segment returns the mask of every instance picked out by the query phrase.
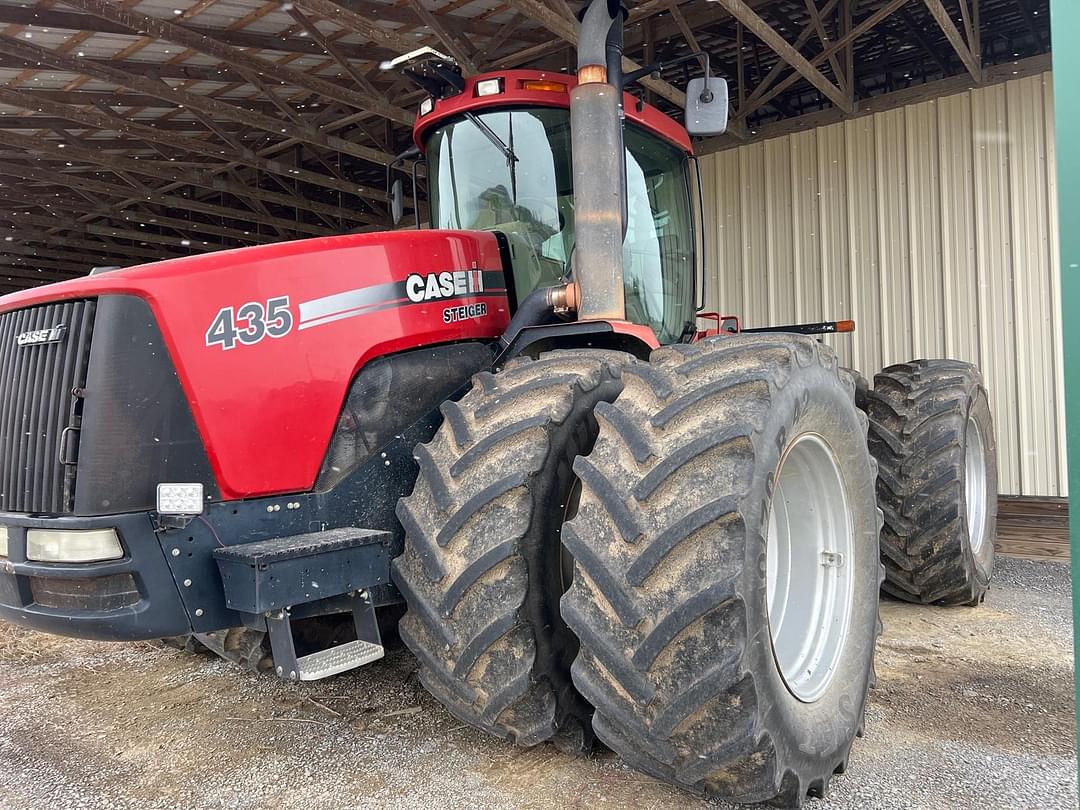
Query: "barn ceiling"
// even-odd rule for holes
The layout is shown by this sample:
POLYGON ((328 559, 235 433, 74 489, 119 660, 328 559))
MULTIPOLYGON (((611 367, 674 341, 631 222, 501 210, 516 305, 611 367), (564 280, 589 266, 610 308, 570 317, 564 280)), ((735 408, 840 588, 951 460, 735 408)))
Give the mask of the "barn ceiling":
MULTIPOLYGON (((378 70, 378 62, 426 44, 452 54, 467 73, 514 66, 564 70, 572 64, 576 2, 557 0, 100 0, 0 0, 0 264, 0 292, 84 274, 93 266, 120 266, 217 249, 390 226, 384 190, 386 165, 407 143, 420 92, 398 75, 378 70)), ((1046 54, 1050 46, 1047 0, 645 0, 631 4, 626 55, 633 63, 662 65, 637 91, 674 116, 679 114, 686 82, 701 71, 692 63, 662 66, 696 49, 708 52, 715 72, 730 80, 733 107, 732 139, 751 137, 760 126, 825 110, 854 115, 867 100, 956 75, 983 82, 992 66, 1046 54)))

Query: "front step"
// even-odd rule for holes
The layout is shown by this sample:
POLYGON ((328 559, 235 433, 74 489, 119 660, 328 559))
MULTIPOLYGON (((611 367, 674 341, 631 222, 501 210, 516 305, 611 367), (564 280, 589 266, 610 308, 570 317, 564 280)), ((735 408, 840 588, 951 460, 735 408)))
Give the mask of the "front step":
MULTIPOLYGON (((368 589, 389 582, 391 533, 348 527, 221 548, 214 552, 224 586, 227 606, 249 616, 249 623, 265 625, 269 633, 276 674, 288 680, 315 681, 374 661, 384 656, 375 609, 368 589), (352 612, 356 640, 297 657, 291 620, 294 608, 318 601, 316 616, 326 612, 352 612)), ((302 615, 312 616, 311 606, 302 615)))
POLYGON ((265 617, 270 639, 276 673, 284 679, 306 681, 317 680, 352 669, 382 658, 384 653, 375 610, 368 591, 360 591, 350 596, 349 601, 351 607, 357 639, 302 656, 297 656, 289 609, 268 612, 265 617))
POLYGON ((385 656, 383 645, 357 639, 339 646, 326 649, 297 658, 297 672, 298 680, 305 681, 316 680, 340 673, 372 662, 385 656))

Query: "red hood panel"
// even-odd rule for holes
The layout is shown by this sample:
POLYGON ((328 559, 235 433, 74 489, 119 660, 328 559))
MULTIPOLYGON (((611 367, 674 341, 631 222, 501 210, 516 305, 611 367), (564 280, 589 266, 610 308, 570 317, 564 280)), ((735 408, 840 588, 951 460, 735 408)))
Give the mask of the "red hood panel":
POLYGON ((426 345, 499 336, 508 324, 509 310, 497 241, 491 234, 449 231, 402 231, 304 240, 176 259, 36 288, 0 298, 0 312, 64 298, 128 294, 146 299, 159 322, 224 497, 235 498, 309 490, 315 481, 349 385, 360 367, 375 357, 426 345))

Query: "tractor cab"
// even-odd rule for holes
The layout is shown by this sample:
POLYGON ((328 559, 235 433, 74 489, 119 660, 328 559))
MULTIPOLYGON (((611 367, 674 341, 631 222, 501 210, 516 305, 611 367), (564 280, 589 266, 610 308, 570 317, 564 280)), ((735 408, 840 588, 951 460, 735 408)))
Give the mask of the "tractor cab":
MULTIPOLYGON (((567 282, 573 277, 578 229, 571 144, 570 93, 577 81, 566 74, 535 71, 510 71, 461 79, 460 90, 443 89, 422 102, 414 133, 417 154, 426 165, 429 223, 432 228, 494 232, 512 269, 513 296, 519 304, 531 291, 567 282)), ((665 115, 628 94, 624 96, 626 188, 625 235, 623 242, 623 285, 627 320, 651 329, 661 344, 677 342, 694 334, 696 274, 699 259, 691 189, 691 145, 686 131, 665 115)), ((620 178, 609 177, 613 199, 620 178)))

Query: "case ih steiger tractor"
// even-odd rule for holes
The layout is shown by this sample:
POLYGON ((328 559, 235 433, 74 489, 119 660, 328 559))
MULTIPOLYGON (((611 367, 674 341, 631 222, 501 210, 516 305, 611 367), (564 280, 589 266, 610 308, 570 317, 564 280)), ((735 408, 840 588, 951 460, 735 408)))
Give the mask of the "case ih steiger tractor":
POLYGON ((383 655, 379 617, 401 615, 400 634, 419 661, 422 682, 458 719, 525 746, 553 739, 584 748, 596 737, 644 772, 688 789, 737 800, 798 805, 845 768, 873 677, 879 589, 924 604, 977 604, 987 589, 993 558, 996 486, 993 430, 979 372, 960 361, 917 361, 880 372, 872 389, 811 335, 831 325, 781 327, 738 334, 735 320, 699 331, 700 263, 689 135, 721 131, 726 120, 726 87, 708 74, 689 83, 686 130, 622 89, 645 74, 621 72, 623 8, 596 0, 582 13, 577 76, 515 70, 467 78, 438 54, 411 54, 400 63, 429 93, 415 127, 415 154, 425 156, 431 227, 253 247, 114 271, 6 296, 0 307, 0 618, 49 632, 108 640, 175 638, 291 680, 312 680, 368 663, 383 655))

